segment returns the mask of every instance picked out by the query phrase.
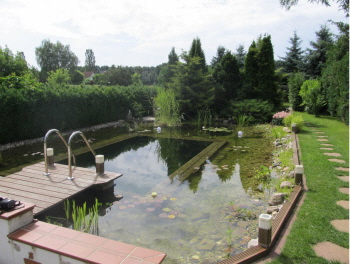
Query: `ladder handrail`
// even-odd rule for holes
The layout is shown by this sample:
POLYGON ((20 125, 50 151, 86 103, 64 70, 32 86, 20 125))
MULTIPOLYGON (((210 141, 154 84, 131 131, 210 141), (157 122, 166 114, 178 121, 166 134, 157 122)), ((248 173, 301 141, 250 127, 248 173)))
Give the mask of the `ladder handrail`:
MULTIPOLYGON (((45 173, 43 174, 47 176, 51 174, 48 172, 48 168, 47 151, 47 141, 50 134, 56 132, 63 142, 67 148, 68 150, 68 144, 66 140, 64 138, 60 131, 56 129, 50 129, 46 134, 44 138, 44 150, 45 168, 45 173)), ((75 157, 73 154, 73 159, 75 165, 76 162, 75 157)))
MULTIPOLYGON (((95 157, 96 157, 96 153, 95 152, 91 147, 91 146, 83 133, 84 132, 78 131, 74 131, 69 138, 67 148, 68 146, 68 160, 69 172, 69 176, 66 178, 71 180, 75 178, 72 175, 71 157, 72 153, 71 148, 71 144, 72 140, 76 135, 80 135, 83 139, 86 144, 94 156, 95 157)), ((74 157, 74 154, 73 155, 74 157)))

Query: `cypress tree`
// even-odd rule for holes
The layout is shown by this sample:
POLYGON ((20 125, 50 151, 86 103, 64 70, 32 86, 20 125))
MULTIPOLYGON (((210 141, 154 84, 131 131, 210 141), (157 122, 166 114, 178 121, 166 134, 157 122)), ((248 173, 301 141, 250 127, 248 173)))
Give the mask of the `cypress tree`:
POLYGON ((207 71, 207 67, 206 62, 204 51, 202 50, 201 43, 200 39, 198 37, 192 41, 192 44, 188 55, 192 58, 197 57, 201 58, 200 59, 200 63, 199 66, 204 70, 202 71, 207 71))
POLYGON ((259 66, 257 54, 258 56, 258 49, 255 41, 253 41, 248 51, 245 62, 244 75, 244 82, 241 94, 242 99, 249 99, 256 98, 256 92, 258 88, 258 82, 257 73, 259 69, 258 64, 259 66))

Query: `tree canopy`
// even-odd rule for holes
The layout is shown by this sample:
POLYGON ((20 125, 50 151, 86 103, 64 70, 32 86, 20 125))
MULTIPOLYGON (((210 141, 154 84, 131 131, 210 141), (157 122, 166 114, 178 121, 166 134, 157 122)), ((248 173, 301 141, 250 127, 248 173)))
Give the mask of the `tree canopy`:
POLYGON ((36 48, 35 53, 37 62, 41 69, 40 76, 40 81, 46 81, 49 71, 55 71, 58 69, 65 69, 69 71, 73 71, 77 66, 79 62, 78 58, 70 49, 70 45, 64 45, 58 41, 55 43, 50 42, 50 40, 43 40, 41 46, 36 48))

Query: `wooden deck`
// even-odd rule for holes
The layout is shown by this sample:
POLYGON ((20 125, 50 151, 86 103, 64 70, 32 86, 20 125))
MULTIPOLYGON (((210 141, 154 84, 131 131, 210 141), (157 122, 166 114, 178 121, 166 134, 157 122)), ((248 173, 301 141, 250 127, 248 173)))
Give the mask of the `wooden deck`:
POLYGON ((97 176, 95 169, 89 169, 78 167, 73 167, 73 176, 76 178, 72 180, 67 180, 68 172, 68 165, 55 164, 55 167, 50 167, 48 171, 52 174, 48 176, 44 176, 44 161, 36 164, 23 168, 22 171, 4 177, 0 177, 0 197, 5 197, 16 200, 28 202, 37 205, 34 209, 34 214, 37 214, 74 195, 92 186, 98 185, 99 186, 111 183, 113 180, 122 176, 122 174, 106 172, 104 176, 97 176))

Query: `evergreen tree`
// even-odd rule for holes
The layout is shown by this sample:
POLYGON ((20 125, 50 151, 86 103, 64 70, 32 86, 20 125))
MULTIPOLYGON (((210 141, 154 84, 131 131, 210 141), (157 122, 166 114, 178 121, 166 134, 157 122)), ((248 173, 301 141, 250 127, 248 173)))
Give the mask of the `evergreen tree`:
POLYGON ((96 63, 94 53, 92 50, 93 49, 87 49, 85 53, 85 71, 95 71, 95 61, 96 63))
POLYGON ((190 50, 188 54, 191 58, 198 57, 200 60, 200 65, 199 63, 198 67, 201 67, 203 71, 207 71, 207 67, 206 62, 204 51, 202 50, 201 43, 200 39, 197 36, 197 38, 193 40, 190 50))
POLYGON ((211 62, 211 66, 214 67, 218 64, 219 64, 221 60, 226 53, 226 51, 225 47, 221 46, 220 45, 217 49, 217 51, 216 56, 213 57, 211 62))
POLYGON ((321 81, 326 93, 326 97, 328 102, 328 112, 333 116, 337 116, 344 122, 348 124, 349 122, 349 24, 337 23, 338 28, 341 33, 334 44, 327 53, 327 57, 326 64, 322 71, 322 76, 321 81))
POLYGON ((275 71, 274 56, 273 47, 271 41, 271 35, 267 35, 261 39, 261 45, 260 49, 258 53, 258 60, 259 64, 258 79, 259 84, 258 87, 258 98, 264 100, 270 101, 272 103, 276 106, 281 102, 277 96, 277 85, 275 79, 275 71))
POLYGON ((179 58, 175 51, 175 50, 174 46, 168 56, 168 65, 176 65, 179 60, 179 58))
POLYGON ((316 34, 317 38, 316 41, 311 41, 310 44, 313 49, 308 49, 308 53, 306 57, 306 70, 307 74, 314 78, 321 76, 321 72, 326 62, 326 54, 329 49, 333 43, 333 39, 330 30, 327 25, 322 25, 320 29, 316 34))
POLYGON ((304 58, 303 53, 305 52, 301 49, 300 45, 302 41, 300 39, 296 32, 297 31, 294 31, 294 35, 290 39, 291 47, 287 47, 288 52, 286 52, 286 56, 284 57, 280 57, 283 62, 283 64, 284 72, 288 73, 292 73, 302 71, 304 68, 304 58))
POLYGON ((179 58, 175 51, 175 50, 174 46, 168 56, 168 63, 161 66, 161 70, 158 77, 158 83, 164 86, 165 87, 167 87, 167 83, 169 83, 173 77, 175 73, 177 63, 179 62, 179 58))
POLYGON ((242 99, 250 99, 257 98, 258 83, 258 79, 257 74, 259 70, 258 56, 258 49, 255 41, 253 41, 248 51, 245 62, 244 73, 244 82, 241 94, 242 99))
POLYGON ((238 46, 236 50, 236 53, 234 54, 237 60, 239 68, 242 69, 244 69, 244 65, 247 53, 246 52, 244 48, 243 44, 242 44, 238 45, 238 46))
POLYGON ((215 85, 210 75, 203 71, 202 66, 202 59, 197 56, 192 57, 184 51, 180 56, 184 63, 178 63, 176 67, 175 75, 171 82, 168 84, 169 88, 175 90, 180 107, 180 112, 185 114, 185 118, 195 118, 200 112, 213 107, 214 95, 214 87, 215 85))

